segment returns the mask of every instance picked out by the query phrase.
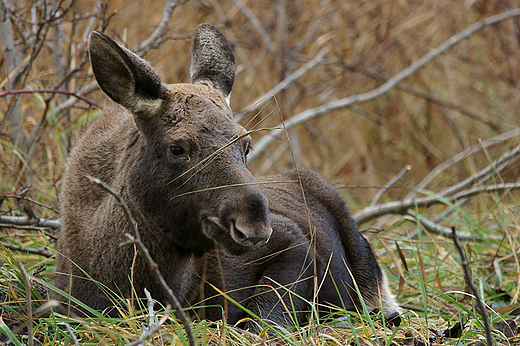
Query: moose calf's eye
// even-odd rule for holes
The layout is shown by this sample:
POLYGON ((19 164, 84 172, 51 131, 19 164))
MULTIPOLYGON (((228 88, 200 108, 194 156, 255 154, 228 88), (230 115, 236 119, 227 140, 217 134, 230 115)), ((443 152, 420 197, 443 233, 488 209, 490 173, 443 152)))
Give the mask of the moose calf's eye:
POLYGON ((248 156, 249 152, 250 152, 251 146, 247 146, 245 152, 245 156, 248 156))
POLYGON ((177 145, 174 145, 170 146, 170 148, 171 153, 175 156, 180 156, 184 154, 184 152, 183 148, 177 145))

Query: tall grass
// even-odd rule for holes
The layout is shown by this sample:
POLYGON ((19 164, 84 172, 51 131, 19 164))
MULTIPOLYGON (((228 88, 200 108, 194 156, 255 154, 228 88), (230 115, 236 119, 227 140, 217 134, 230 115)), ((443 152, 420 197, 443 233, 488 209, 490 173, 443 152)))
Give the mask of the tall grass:
MULTIPOLYGON (((253 345, 273 334, 286 344, 297 345, 310 343, 323 344, 385 345, 402 344, 412 340, 424 344, 453 343, 463 339, 466 345, 484 341, 484 328, 474 300, 468 290, 464 281, 459 260, 450 239, 430 234, 418 225, 411 227, 405 219, 401 217, 391 220, 398 226, 378 233, 373 242, 401 304, 405 306, 401 325, 397 327, 387 324, 383 315, 379 313, 373 314, 364 307, 362 311, 348 313, 342 310, 326 319, 313 319, 309 325, 301 325, 289 330, 280 330, 269 334, 267 328, 257 336, 222 322, 196 321, 192 323, 193 330, 201 344, 253 345), (396 242, 404 255, 405 262, 398 260, 391 262, 380 254, 386 251, 379 247, 377 239, 388 244, 396 242), (452 338, 447 337, 449 329, 458 323, 462 326, 461 331, 452 338), (400 278, 392 268, 406 265, 407 270, 403 270, 404 277, 400 278), (406 236, 406 229, 419 231, 413 238, 406 236), (400 279, 404 282, 397 287, 400 279), (404 233, 399 236, 398 229, 404 233)), ((94 317, 82 318, 64 316, 45 304, 40 292, 34 287, 51 286, 54 259, 44 259, 4 249, 1 255, 3 263, 0 272, 0 292, 3 299, 1 333, 23 345, 28 339, 24 325, 27 321, 25 281, 16 264, 16 259, 22 259, 29 273, 39 270, 38 274, 33 276, 32 291, 34 312, 33 329, 35 338, 44 344, 73 343, 75 337, 79 343, 124 344, 137 340, 148 323, 146 303, 138 301, 131 304, 115 292, 108 292, 117 305, 118 317, 110 317, 104 312, 92 312, 94 317)), ((498 242, 486 236, 516 230, 518 226, 508 215, 517 210, 517 205, 499 201, 500 208, 489 201, 494 198, 484 197, 487 213, 468 214, 471 208, 463 210, 455 205, 456 215, 450 220, 461 230, 474 230, 475 239, 464 243, 477 286, 490 310, 490 316, 493 322, 514 318, 515 306, 508 306, 518 287, 518 266, 513 253, 516 243, 498 242)), ((181 326, 171 314, 161 329, 147 342, 155 344, 187 345, 181 326)), ((21 238, 38 239, 33 234, 19 231, 13 239, 21 238)), ((500 331, 494 331, 494 338, 507 344, 508 340, 500 331)), ((155 319, 160 319, 164 310, 159 308, 155 319)), ((89 309, 78 301, 73 301, 84 309, 89 309)), ((229 304, 240 304, 231 300, 229 304)))

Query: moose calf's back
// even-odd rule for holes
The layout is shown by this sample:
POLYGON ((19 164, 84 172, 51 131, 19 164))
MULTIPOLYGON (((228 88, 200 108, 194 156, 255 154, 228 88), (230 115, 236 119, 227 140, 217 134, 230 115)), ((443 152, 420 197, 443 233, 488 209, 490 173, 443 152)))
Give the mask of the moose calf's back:
MULTIPOLYGON (((234 121, 228 103, 234 78, 235 62, 230 46, 220 31, 208 24, 201 24, 195 32, 190 57, 190 84, 164 84, 147 62, 100 33, 91 34, 90 55, 94 74, 102 90, 116 103, 109 106, 94 120, 72 153, 65 171, 61 196, 62 227, 58 243, 57 287, 97 309, 111 307, 111 301, 93 281, 99 282, 111 290, 129 297, 133 287, 139 295, 148 287, 155 299, 164 299, 144 262, 134 254, 133 246, 123 245, 130 228, 122 209, 113 197, 89 180, 89 176, 96 177, 110 186, 125 201, 138 225, 142 240, 175 293, 187 305, 214 292, 210 285, 201 285, 201 277, 223 290, 233 291, 236 299, 263 318, 275 324, 289 326, 291 322, 277 298, 283 295, 286 307, 296 303, 295 311, 309 310, 306 301, 312 301, 315 270, 324 283, 320 295, 321 301, 352 309, 359 304, 353 285, 353 278, 369 304, 378 308, 380 297, 385 310, 399 309, 386 284, 386 277, 376 262, 369 244, 356 228, 339 193, 310 171, 290 172, 284 175, 260 178, 263 183, 259 185, 245 166, 251 140, 246 130, 234 121), (279 287, 290 287, 295 296, 288 294, 279 287), (316 253, 312 253, 313 238, 317 243, 316 253), (345 288, 338 293, 337 284, 345 288)), ((232 306, 227 320, 233 323, 244 317, 242 310, 232 306)), ((208 310, 207 317, 215 319, 222 317, 220 310, 208 310)), ((213 298, 220 305, 222 298, 213 298)))

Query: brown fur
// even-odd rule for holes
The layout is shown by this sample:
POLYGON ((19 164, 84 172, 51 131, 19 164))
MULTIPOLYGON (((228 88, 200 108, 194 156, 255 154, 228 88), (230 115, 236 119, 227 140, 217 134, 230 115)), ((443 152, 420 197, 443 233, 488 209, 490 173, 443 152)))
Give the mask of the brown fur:
MULTIPOLYGON (((125 200, 137 222, 142 239, 174 292, 185 305, 191 305, 206 297, 205 304, 226 304, 223 298, 215 296, 212 284, 224 291, 256 314, 275 325, 290 326, 293 322, 278 298, 282 296, 286 307, 293 307, 302 322, 305 318, 309 305, 296 295, 312 302, 315 284, 324 281, 317 300, 350 309, 359 308, 359 300, 353 288, 353 277, 370 307, 382 307, 388 311, 399 309, 388 289, 385 276, 375 259, 369 244, 357 229, 340 194, 312 172, 305 170, 255 179, 245 166, 250 139, 244 128, 235 122, 227 102, 234 77, 234 58, 228 43, 218 30, 207 24, 201 24, 195 34, 190 61, 191 84, 163 84, 149 64, 102 34, 94 33, 91 38, 90 55, 95 76, 103 91, 123 107, 111 104, 92 123, 72 153, 65 171, 61 196, 62 228, 58 243, 58 261, 56 286, 98 310, 113 306, 106 294, 87 276, 126 297, 131 296, 132 284, 139 296, 146 287, 156 299, 164 300, 145 263, 138 257, 131 273, 135 252, 132 246, 121 246, 130 230, 121 208, 112 197, 86 177, 95 176, 110 186, 125 200), (256 181, 274 183, 257 185, 256 181)), ((241 309, 228 303, 228 322, 233 323, 246 316, 241 309)), ((212 320, 222 318, 221 309, 209 309, 199 312, 212 320)))

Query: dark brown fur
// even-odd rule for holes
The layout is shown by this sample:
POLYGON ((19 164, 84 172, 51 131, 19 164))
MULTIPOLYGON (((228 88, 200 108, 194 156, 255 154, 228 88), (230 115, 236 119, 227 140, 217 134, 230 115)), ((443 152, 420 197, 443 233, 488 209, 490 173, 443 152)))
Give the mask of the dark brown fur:
MULTIPOLYGON (((244 165, 250 140, 245 130, 232 119, 232 113, 227 103, 234 77, 234 58, 228 43, 218 30, 207 24, 201 24, 196 31, 190 59, 190 84, 163 84, 148 63, 100 33, 92 34, 90 52, 94 74, 104 92, 122 106, 112 105, 94 120, 72 153, 64 176, 61 196, 62 228, 58 243, 59 251, 56 286, 96 309, 105 309, 113 304, 92 280, 84 279, 85 275, 128 298, 132 289, 130 278, 133 274, 133 287, 140 296, 146 286, 157 300, 164 300, 144 261, 137 257, 131 273, 135 253, 132 246, 121 246, 130 230, 122 210, 113 197, 88 180, 88 176, 97 177, 113 188, 126 202, 139 226, 141 237, 174 292, 185 305, 192 305, 206 297, 205 304, 226 304, 223 298, 216 297, 210 282, 273 325, 291 326, 292 322, 278 296, 284 296, 285 306, 300 312, 297 318, 303 321, 310 306, 296 295, 312 302, 315 284, 321 285, 318 301, 352 309, 360 305, 353 287, 353 276, 368 305, 390 311, 399 309, 388 289, 385 276, 375 259, 369 244, 357 229, 340 194, 312 172, 305 170, 255 179, 244 165), (296 293, 291 300, 288 291, 296 293)), ((247 315, 239 308, 228 302, 228 322, 234 323, 247 315)), ((206 309, 206 318, 217 319, 222 317, 221 309, 206 309)))

